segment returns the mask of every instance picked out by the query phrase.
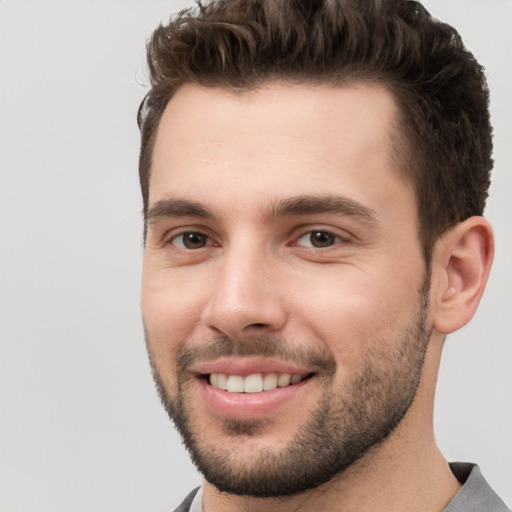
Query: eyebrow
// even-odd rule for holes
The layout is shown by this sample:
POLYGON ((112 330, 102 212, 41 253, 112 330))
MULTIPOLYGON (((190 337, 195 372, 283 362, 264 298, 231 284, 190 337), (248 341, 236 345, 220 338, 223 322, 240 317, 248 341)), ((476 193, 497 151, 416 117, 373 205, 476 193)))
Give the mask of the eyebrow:
MULTIPOLYGON (((269 208, 266 213, 268 218, 275 219, 285 217, 319 214, 333 214, 341 216, 355 218, 371 225, 378 225, 376 212, 370 208, 352 199, 343 196, 329 195, 316 196, 308 195, 304 195, 291 198, 276 200, 269 208)), ((149 208, 146 219, 147 223, 151 224, 162 218, 175 217, 195 217, 203 219, 217 219, 216 215, 209 209, 201 203, 184 199, 169 198, 157 202, 149 208)))
POLYGON ((214 219, 217 217, 210 210, 200 203, 188 200, 180 199, 166 199, 157 202, 149 208, 146 219, 147 223, 151 224, 162 218, 173 217, 185 217, 185 216, 202 218, 205 219, 214 219))
POLYGON ((352 217, 372 225, 378 224, 376 211, 352 199, 343 196, 331 195, 313 196, 305 195, 287 199, 279 200, 270 208, 269 215, 272 218, 276 218, 290 216, 296 216, 312 214, 333 214, 346 217, 352 217))

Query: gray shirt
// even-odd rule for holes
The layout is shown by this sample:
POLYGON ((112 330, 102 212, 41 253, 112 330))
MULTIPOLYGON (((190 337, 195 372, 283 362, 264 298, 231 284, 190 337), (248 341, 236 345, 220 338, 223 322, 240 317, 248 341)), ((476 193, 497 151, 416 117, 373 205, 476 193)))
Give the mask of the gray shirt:
POLYGON ((492 489, 482 475, 479 467, 475 464, 455 462, 450 464, 450 469, 454 475, 462 485, 462 487, 443 512, 510 512, 510 510, 492 489))
MULTIPOLYGON (((475 464, 454 462, 450 464, 451 471, 462 485, 462 487, 443 512, 512 512, 492 489, 481 474, 479 467, 475 464)), ((202 505, 202 489, 198 488, 191 492, 184 501, 174 512, 203 512, 202 505)))

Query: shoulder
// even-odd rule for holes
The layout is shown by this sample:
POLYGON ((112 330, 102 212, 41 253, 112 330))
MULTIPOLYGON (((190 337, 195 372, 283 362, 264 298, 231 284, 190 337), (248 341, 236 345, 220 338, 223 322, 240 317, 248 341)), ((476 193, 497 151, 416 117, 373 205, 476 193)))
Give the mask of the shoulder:
POLYGON ((197 487, 187 495, 187 496, 183 501, 174 511, 175 512, 189 512, 190 508, 195 496, 200 488, 201 487, 197 487))
POLYGON ((493 490, 482 475, 479 467, 475 464, 455 462, 449 464, 452 472, 462 485, 462 487, 443 512, 510 512, 510 510, 493 490))

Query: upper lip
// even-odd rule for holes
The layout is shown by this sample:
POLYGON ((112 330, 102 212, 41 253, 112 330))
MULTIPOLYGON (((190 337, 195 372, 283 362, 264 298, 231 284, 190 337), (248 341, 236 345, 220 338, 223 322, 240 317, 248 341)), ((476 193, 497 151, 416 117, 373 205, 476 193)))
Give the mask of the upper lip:
POLYGON ((295 364, 274 359, 250 358, 224 357, 214 361, 199 363, 190 370, 194 373, 204 375, 214 373, 218 373, 232 375, 246 376, 251 374, 264 373, 269 373, 299 375, 306 375, 313 372, 311 370, 295 364))

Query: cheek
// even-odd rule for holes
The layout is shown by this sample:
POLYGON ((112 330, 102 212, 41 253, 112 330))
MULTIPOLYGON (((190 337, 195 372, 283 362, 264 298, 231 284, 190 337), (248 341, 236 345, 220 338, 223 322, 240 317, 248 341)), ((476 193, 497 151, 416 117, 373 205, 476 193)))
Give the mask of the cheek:
POLYGON ((201 314, 203 299, 199 291, 199 285, 185 285, 162 270, 155 274, 144 273, 142 282, 141 305, 144 324, 149 336, 149 342, 150 348, 156 358, 164 357, 169 360, 173 360, 170 356, 176 352, 184 341, 193 338, 201 314))
POLYGON ((392 343, 398 332, 403 333, 403 327, 408 325, 415 316, 418 305, 419 291, 422 284, 421 276, 417 274, 399 275, 389 279, 389 273, 355 269, 344 268, 337 272, 332 272, 328 279, 316 279, 315 287, 311 287, 311 281, 302 283, 300 296, 304 297, 302 305, 297 313, 299 323, 301 315, 315 339, 323 340, 329 350, 334 354, 340 363, 352 363, 356 353, 364 353, 377 343, 392 343))

